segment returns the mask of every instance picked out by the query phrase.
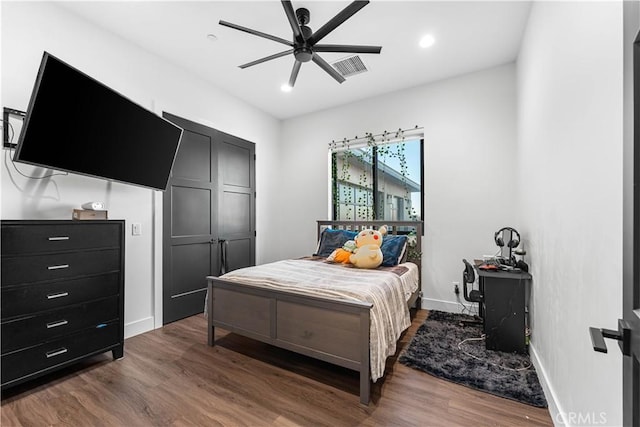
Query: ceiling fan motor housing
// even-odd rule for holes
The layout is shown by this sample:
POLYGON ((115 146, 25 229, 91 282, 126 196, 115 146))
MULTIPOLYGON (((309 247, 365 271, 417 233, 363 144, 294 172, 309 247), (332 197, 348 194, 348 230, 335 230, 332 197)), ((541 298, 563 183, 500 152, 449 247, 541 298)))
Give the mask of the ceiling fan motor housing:
POLYGON ((304 44, 294 48, 294 55, 296 59, 297 60, 301 62, 306 62, 310 61, 313 57, 313 52, 310 46, 304 44))

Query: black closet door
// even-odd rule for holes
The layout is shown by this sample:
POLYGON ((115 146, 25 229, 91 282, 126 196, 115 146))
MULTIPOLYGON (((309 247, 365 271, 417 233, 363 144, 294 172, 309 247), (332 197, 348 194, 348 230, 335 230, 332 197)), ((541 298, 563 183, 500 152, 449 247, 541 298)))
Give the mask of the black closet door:
POLYGON ((219 213, 218 224, 219 238, 221 242, 221 271, 226 272, 248 266, 255 265, 255 144, 230 135, 219 132, 217 141, 219 167, 218 172, 219 189, 218 209, 219 213))
POLYGON ((220 275, 223 255, 229 268, 255 264, 255 236, 248 244, 238 238, 246 235, 244 225, 250 219, 251 233, 255 234, 255 198, 249 203, 240 196, 245 194, 248 174, 251 191, 255 192, 255 164, 253 144, 222 133, 214 129, 164 112, 164 117, 184 129, 182 140, 163 199, 163 325, 204 311, 207 284, 206 275, 220 275), (221 241, 221 230, 225 230, 227 238, 221 241), (247 150, 251 152, 250 158, 245 154, 247 150))

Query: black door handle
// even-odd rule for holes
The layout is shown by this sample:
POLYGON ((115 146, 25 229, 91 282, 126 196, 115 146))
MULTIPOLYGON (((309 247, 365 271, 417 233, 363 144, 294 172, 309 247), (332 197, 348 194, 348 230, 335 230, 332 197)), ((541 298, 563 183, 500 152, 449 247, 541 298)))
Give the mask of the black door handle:
POLYGON ((221 244, 221 248, 220 252, 221 256, 220 272, 220 276, 225 274, 229 271, 228 264, 227 256, 228 242, 226 239, 219 239, 219 243, 221 244))
POLYGON ((631 354, 631 329, 628 323, 622 319, 618 319, 618 331, 607 329, 601 329, 593 327, 589 327, 593 349, 598 352, 607 353, 608 351, 604 338, 608 338, 617 340, 622 353, 627 356, 631 354))

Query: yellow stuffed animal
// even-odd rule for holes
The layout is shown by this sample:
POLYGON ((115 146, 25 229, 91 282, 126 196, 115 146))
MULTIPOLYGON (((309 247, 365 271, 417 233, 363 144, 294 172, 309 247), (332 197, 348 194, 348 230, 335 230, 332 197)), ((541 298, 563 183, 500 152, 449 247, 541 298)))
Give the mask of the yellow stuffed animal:
POLYGON ((387 232, 386 226, 382 226, 379 230, 367 229, 360 232, 355 238, 355 243, 357 248, 349 258, 350 263, 359 268, 365 268, 370 269, 379 267, 383 260, 383 255, 381 249, 383 237, 387 232))

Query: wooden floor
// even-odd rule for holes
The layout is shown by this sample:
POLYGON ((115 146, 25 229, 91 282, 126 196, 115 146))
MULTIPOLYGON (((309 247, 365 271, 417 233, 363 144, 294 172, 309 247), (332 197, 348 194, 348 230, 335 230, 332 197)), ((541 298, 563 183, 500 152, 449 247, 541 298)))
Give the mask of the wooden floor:
MULTIPOLYGON (((125 358, 114 362, 109 353, 95 357, 79 366, 9 390, 2 395, 0 424, 4 427, 57 425, 74 426, 161 426, 165 425, 240 426, 312 426, 414 426, 553 425, 547 410, 532 407, 444 381, 402 365, 393 357, 388 360, 385 377, 372 386, 372 401, 368 407, 359 404, 357 373, 216 329, 216 347, 207 347, 206 318, 197 315, 125 341, 125 358)), ((400 341, 397 355, 408 343, 415 330, 424 320, 427 312, 420 310, 414 319, 412 326, 400 341)))

